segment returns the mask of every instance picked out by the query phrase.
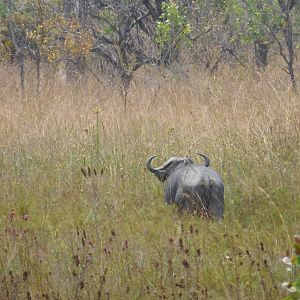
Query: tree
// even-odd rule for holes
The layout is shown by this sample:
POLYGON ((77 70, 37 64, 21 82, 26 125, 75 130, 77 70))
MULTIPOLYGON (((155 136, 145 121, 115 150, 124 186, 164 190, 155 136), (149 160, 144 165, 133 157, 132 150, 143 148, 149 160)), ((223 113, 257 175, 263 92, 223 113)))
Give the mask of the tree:
POLYGON ((156 23, 156 36, 155 40, 157 43, 159 51, 159 61, 164 64, 172 64, 172 62, 178 58, 178 51, 181 46, 189 41, 189 36, 191 32, 191 28, 188 22, 186 17, 180 9, 179 5, 175 3, 167 3, 163 2, 161 9, 162 13, 156 23))
POLYGON ((293 34, 292 11, 295 4, 295 0, 229 0, 228 10, 235 19, 236 29, 240 39, 245 43, 253 43, 254 45, 256 64, 260 67, 264 68, 267 63, 267 57, 270 46, 275 43, 278 46, 280 54, 287 66, 286 68, 289 75, 293 87, 296 87, 296 82, 293 68, 294 58, 294 41, 293 34), (282 40, 281 36, 283 34, 284 42, 282 40))
POLYGON ((49 1, 45 2, 40 0, 28 1, 29 0, 17 1, 5 0, 3 3, 4 7, 0 24, 2 36, 2 52, 7 54, 7 56, 12 62, 16 61, 20 69, 20 74, 21 90, 24 91, 25 79, 24 65, 27 59, 32 61, 36 64, 37 84, 38 93, 40 89, 40 68, 42 60, 51 63, 58 63, 62 61, 70 61, 75 64, 90 55, 93 42, 93 37, 90 30, 81 25, 78 17, 72 15, 64 16, 62 3, 58 1, 49 1))
POLYGON ((140 1, 136 0, 132 1, 119 1, 113 0, 108 2, 102 1, 91 1, 88 6, 85 25, 92 31, 94 39, 94 47, 91 49, 95 56, 109 64, 119 78, 121 83, 121 93, 124 100, 124 105, 126 108, 128 90, 133 77, 134 72, 144 65, 148 64, 152 64, 156 65, 160 64, 160 60, 157 49, 157 44, 155 40, 156 34, 156 23, 162 11, 162 5, 163 1, 140 1))
POLYGON ((99 79, 99 73, 106 69, 118 76, 125 107, 126 107, 128 90, 134 74, 138 69, 147 64, 168 66, 178 62, 182 64, 182 54, 186 54, 190 62, 200 62, 213 72, 221 61, 228 62, 236 61, 243 66, 251 48, 254 54, 256 64, 261 71, 268 63, 269 50, 276 45, 284 61, 293 86, 297 86, 294 71, 294 37, 293 33, 295 0, 199 0, 195 1, 129 0, 120 1, 114 0, 107 1, 97 0, 52 0, 48 1, 38 0, 0 0, 0 56, 18 64, 20 72, 21 91, 25 88, 25 63, 30 60, 36 64, 37 90, 40 90, 40 72, 41 62, 52 64, 63 63, 69 78, 76 78, 77 74, 83 74, 87 68, 99 79), (100 70, 94 66, 106 66, 100 70))
POLYGON ((284 51, 284 48, 281 42, 277 39, 275 35, 274 36, 279 46, 281 56, 283 58, 287 65, 287 71, 290 76, 291 82, 293 87, 296 88, 296 82, 293 65, 294 61, 294 42, 293 33, 292 18, 291 13, 292 15, 292 10, 295 4, 295 0, 278 0, 278 3, 280 7, 283 17, 284 22, 283 23, 282 29, 285 40, 286 47, 286 51, 284 51))
POLYGON ((6 26, 6 34, 7 38, 5 46, 7 46, 5 50, 11 51, 10 56, 12 60, 16 60, 19 66, 20 74, 20 84, 22 93, 24 92, 25 82, 25 75, 24 70, 25 58, 26 46, 27 42, 25 33, 22 27, 22 15, 18 13, 18 9, 17 4, 10 0, 4 0, 3 4, 4 6, 4 13, 2 17, 3 21, 6 26))

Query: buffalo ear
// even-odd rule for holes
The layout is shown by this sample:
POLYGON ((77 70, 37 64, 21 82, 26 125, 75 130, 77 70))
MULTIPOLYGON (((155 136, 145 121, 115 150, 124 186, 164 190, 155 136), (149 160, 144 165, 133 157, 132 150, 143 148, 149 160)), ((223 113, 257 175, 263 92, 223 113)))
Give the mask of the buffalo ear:
POLYGON ((158 179, 159 181, 163 182, 167 179, 166 172, 164 171, 158 171, 160 172, 156 172, 155 175, 158 179))

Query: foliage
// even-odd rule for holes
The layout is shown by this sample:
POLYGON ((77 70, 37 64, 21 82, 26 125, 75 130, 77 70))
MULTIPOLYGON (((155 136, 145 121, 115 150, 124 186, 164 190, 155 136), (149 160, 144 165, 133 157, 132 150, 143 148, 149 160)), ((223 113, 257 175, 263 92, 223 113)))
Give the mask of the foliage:
POLYGON ((66 19, 61 15, 50 18, 44 19, 42 23, 38 24, 34 30, 26 32, 29 40, 37 44, 42 54, 46 57, 49 62, 53 62, 65 58, 74 59, 77 57, 87 57, 90 55, 94 40, 91 32, 81 27, 80 23, 75 19, 66 19))
POLYGON ((141 67, 147 64, 156 65, 170 65, 183 62, 180 57, 188 58, 187 62, 196 62, 213 71, 221 61, 229 62, 233 59, 239 63, 246 60, 251 49, 248 45, 262 45, 260 53, 255 47, 254 54, 261 53, 266 61, 271 46, 283 57, 294 85, 293 62, 293 54, 294 41, 292 28, 300 20, 291 17, 290 8, 287 15, 279 0, 229 0, 215 1, 200 0, 188 2, 184 1, 119 1, 113 0, 108 3, 100 1, 74 0, 74 5, 70 5, 70 1, 54 0, 49 1, 33 0, 4 1, 0 0, 0 59, 12 61, 30 59, 39 63, 41 59, 50 62, 72 62, 85 67, 99 78, 98 70, 94 71, 94 66, 105 62, 109 64, 108 72, 115 72, 123 83, 126 94, 134 73, 141 67), (97 59, 87 65, 86 58, 91 56, 97 59))
POLYGON ((156 40, 160 48, 162 48, 166 45, 174 47, 180 47, 183 42, 187 40, 188 37, 191 32, 191 28, 189 22, 188 24, 187 19, 180 10, 178 4, 171 2, 167 2, 169 3, 164 2, 162 6, 162 13, 159 20, 156 25, 157 33, 156 40))
POLYGON ((284 20, 277 0, 248 0, 244 1, 236 0, 229 0, 227 3, 226 10, 233 20, 236 32, 236 37, 244 43, 251 43, 258 40, 263 43, 271 43, 274 39, 272 32, 275 34, 284 27, 284 20))
POLYGON ((4 1, 2 0, 0 2, 0 17, 1 17, 5 16, 7 12, 6 9, 5 4, 4 6, 4 1))
POLYGON ((40 56, 46 58, 50 63, 62 59, 73 59, 79 56, 88 56, 93 45, 93 38, 91 32, 82 27, 76 18, 66 19, 63 15, 61 2, 57 1, 42 2, 38 0, 34 1, 24 1, 15 3, 13 10, 9 14, 2 18, 0 23, 2 36, 2 52, 6 54, 6 57, 11 57, 16 50, 13 41, 13 34, 16 34, 16 43, 21 47, 25 49, 24 54, 26 53, 27 57, 31 58, 39 52, 40 56), (10 22, 15 27, 15 33, 12 33, 9 27, 10 22))
POLYGON ((175 3, 171 2, 162 2, 162 13, 156 23, 156 36, 155 40, 158 46, 162 62, 171 63, 178 54, 178 50, 184 45, 189 43, 189 36, 191 32, 191 27, 182 11, 180 11, 180 7, 175 3))

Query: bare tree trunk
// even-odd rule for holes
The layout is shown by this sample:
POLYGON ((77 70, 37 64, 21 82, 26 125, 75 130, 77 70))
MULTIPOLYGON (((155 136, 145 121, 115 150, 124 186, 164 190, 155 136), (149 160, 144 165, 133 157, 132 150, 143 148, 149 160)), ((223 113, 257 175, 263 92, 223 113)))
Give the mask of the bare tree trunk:
POLYGON ((37 91, 37 97, 40 98, 41 84, 41 73, 40 71, 41 59, 39 58, 38 57, 35 63, 36 65, 36 69, 37 85, 36 87, 37 91))
POLYGON ((13 11, 13 5, 11 0, 5 0, 4 3, 9 14, 8 19, 8 23, 9 33, 11 37, 12 42, 15 49, 17 61, 19 66, 21 96, 23 97, 24 96, 25 84, 25 61, 24 52, 23 54, 24 48, 23 41, 21 38, 17 37, 17 31, 16 26, 11 16, 13 11))
MULTIPOLYGON (((73 16, 77 18, 81 23, 85 22, 87 14, 88 6, 88 0, 63 0, 63 8, 64 14, 66 18, 69 18, 73 16)), ((84 57, 78 57, 76 58, 71 60, 71 59, 66 60, 65 63, 66 75, 67 81, 77 80, 78 79, 84 75, 85 71, 85 61, 84 57)))
POLYGON ((78 16, 81 22, 85 22, 87 16, 89 3, 88 2, 90 1, 86 0, 79 0, 78 16))
POLYGON ((254 43, 255 56, 255 60, 256 64, 259 69, 260 70, 264 70, 267 65, 268 61, 267 62, 269 47, 270 46, 266 43, 261 42, 257 40, 254 43))
POLYGON ((293 33, 293 29, 291 19, 291 11, 295 4, 295 1, 291 0, 283 1, 285 0, 278 0, 279 5, 283 14, 285 22, 285 26, 283 30, 285 41, 287 48, 287 55, 283 54, 282 48, 281 50, 281 54, 283 57, 287 64, 287 71, 290 76, 291 83, 294 89, 296 89, 296 82, 293 64, 294 62, 293 33))
POLYGON ((287 25, 286 29, 283 30, 284 34, 288 52, 288 72, 290 76, 292 85, 295 89, 296 87, 296 82, 293 65, 294 61, 294 57, 293 40, 293 35, 292 26, 290 18, 290 12, 287 12, 287 16, 286 17, 287 21, 287 25))
POLYGON ((155 0, 155 5, 156 6, 152 5, 151 1, 147 0, 143 0, 142 3, 143 1, 144 6, 148 9, 149 13, 154 21, 157 21, 162 13, 162 3, 165 1, 161 0, 155 0))
POLYGON ((18 59, 20 74, 20 81, 21 93, 22 97, 24 96, 25 86, 25 69, 24 58, 23 54, 19 53, 21 54, 17 56, 19 56, 18 59))

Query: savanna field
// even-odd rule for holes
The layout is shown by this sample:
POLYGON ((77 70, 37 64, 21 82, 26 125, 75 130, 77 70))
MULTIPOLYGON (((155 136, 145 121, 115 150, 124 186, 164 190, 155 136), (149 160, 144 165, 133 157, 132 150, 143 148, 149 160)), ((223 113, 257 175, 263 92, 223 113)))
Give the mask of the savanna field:
POLYGON ((0 73, 1 86, 0 97, 0 299, 282 299, 287 295, 280 285, 291 277, 281 259, 290 253, 293 246, 293 235, 300 232, 300 95, 292 91, 276 70, 258 74, 242 69, 223 68, 213 74, 192 70, 183 76, 153 74, 149 71, 142 71, 137 74, 128 94, 126 111, 118 89, 115 85, 97 81, 88 75, 80 82, 66 83, 52 70, 43 73, 40 98, 36 97, 34 76, 27 78, 25 94, 22 98, 18 89, 18 73, 9 66, 2 66, 0 73), (212 167, 220 173, 225 183, 225 217, 221 224, 189 214, 180 215, 175 207, 166 205, 163 200, 163 185, 145 169, 145 161, 151 155, 157 154, 156 166, 170 157, 187 155, 201 163, 197 150, 210 156, 212 167))

